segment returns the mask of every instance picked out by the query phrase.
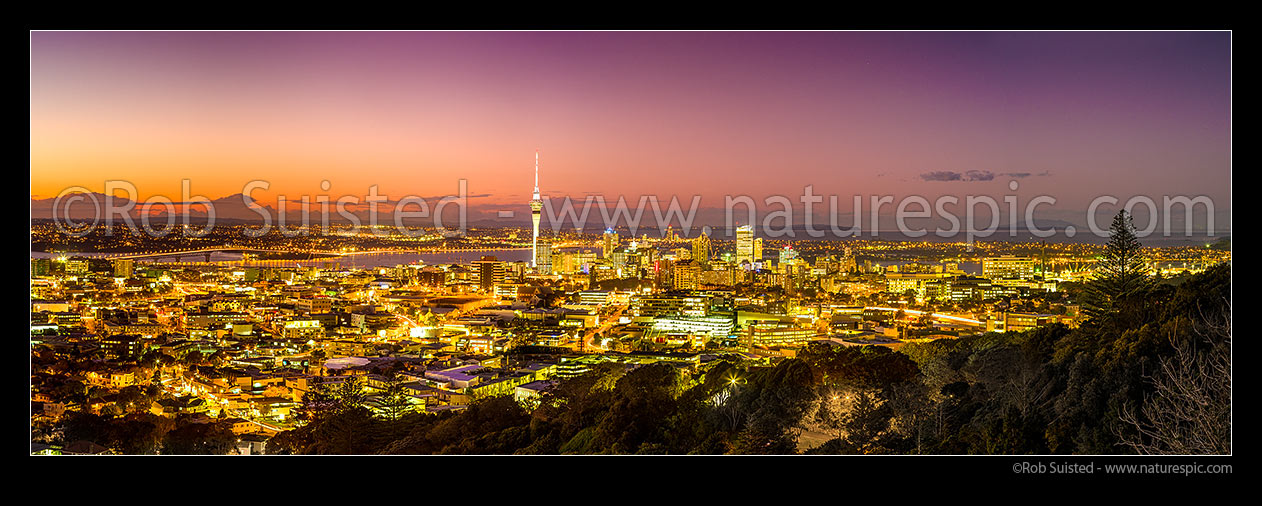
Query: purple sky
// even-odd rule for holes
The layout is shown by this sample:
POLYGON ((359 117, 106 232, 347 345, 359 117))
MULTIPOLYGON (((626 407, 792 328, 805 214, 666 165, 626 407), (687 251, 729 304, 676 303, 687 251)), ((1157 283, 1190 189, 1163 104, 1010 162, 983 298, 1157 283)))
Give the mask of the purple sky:
POLYGON ((1056 196, 1055 211, 1079 212, 1097 195, 1208 195, 1221 213, 1230 210, 1230 33, 894 33, 890 32, 696 33, 220 33, 33 33, 31 37, 31 195, 47 197, 75 184, 99 191, 106 179, 130 179, 142 195, 179 195, 180 178, 191 178, 194 192, 213 198, 238 192, 249 179, 268 178, 273 188, 255 195, 266 201, 278 195, 363 194, 374 183, 390 196, 451 194, 462 176, 485 205, 518 205, 529 197, 534 149, 542 151, 545 195, 703 196, 706 205, 720 207, 726 194, 798 196, 809 183, 817 194, 854 195, 1006 195, 1013 174, 1022 174, 1020 197, 1056 196))

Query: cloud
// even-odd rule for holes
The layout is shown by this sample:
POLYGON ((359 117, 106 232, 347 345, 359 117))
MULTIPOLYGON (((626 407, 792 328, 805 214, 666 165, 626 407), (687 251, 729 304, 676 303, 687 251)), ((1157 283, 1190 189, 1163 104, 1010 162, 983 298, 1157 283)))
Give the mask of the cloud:
POLYGON ((981 182, 992 181, 999 177, 1003 177, 1015 179, 1021 179, 1033 176, 1049 176, 1051 171, 1046 171, 1036 174, 1028 172, 1014 172, 996 173, 986 170, 969 170, 964 172, 946 171, 933 171, 921 174, 920 179, 924 181, 948 181, 971 182, 981 182))
POLYGON ((995 173, 988 171, 974 170, 970 170, 963 173, 951 171, 934 171, 926 173, 920 175, 920 178, 925 181, 962 181, 966 182, 979 181, 989 181, 995 179, 995 173))
POLYGON ((949 171, 934 171, 926 173, 920 175, 921 179, 927 181, 960 181, 962 177, 961 173, 949 171))
POLYGON ((970 170, 965 173, 966 181, 990 181, 994 179, 995 175, 993 172, 980 170, 970 170))

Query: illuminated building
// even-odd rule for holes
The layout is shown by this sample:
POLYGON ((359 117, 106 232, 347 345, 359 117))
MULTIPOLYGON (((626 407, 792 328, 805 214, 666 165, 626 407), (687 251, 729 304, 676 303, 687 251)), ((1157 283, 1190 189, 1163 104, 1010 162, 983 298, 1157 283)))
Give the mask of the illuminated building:
POLYGON ((950 279, 950 297, 952 301, 957 302, 972 299, 991 299, 1018 294, 1017 290, 992 283, 989 279, 965 276, 958 276, 950 279))
POLYGON ((897 294, 902 294, 909 290, 913 290, 918 298, 926 298, 927 294, 927 284, 933 281, 941 279, 943 275, 930 273, 887 273, 885 277, 886 279, 886 292, 897 294))
POLYGON ((328 313, 332 308, 332 300, 326 297, 314 297, 310 298, 299 299, 296 304, 298 309, 306 313, 328 313))
POLYGON ((504 262, 498 261, 497 257, 493 256, 483 256, 480 260, 473 262, 479 277, 478 276, 479 287, 485 292, 491 291, 493 286, 504 282, 507 270, 504 262))
POLYGON ((89 259, 85 257, 74 257, 69 259, 65 263, 65 272, 68 274, 83 274, 88 272, 89 268, 89 259))
POLYGON ((701 283, 711 285, 728 286, 737 285, 738 275, 744 275, 737 268, 728 264, 725 263, 713 265, 711 270, 706 270, 701 273, 701 283))
POLYGON ((752 266, 755 260, 755 244, 753 228, 751 225, 745 225, 737 228, 736 233, 736 265, 748 264, 752 266))
POLYGON ((612 268, 616 271, 619 278, 625 277, 630 272, 627 268, 628 264, 628 258, 630 255, 625 251, 620 249, 614 251, 610 260, 612 268))
POLYGON ((702 335, 717 338, 727 337, 733 333, 735 322, 731 317, 666 317, 654 319, 651 331, 655 334, 663 334, 684 333, 692 335, 702 335))
POLYGON ((323 326, 321 325, 320 321, 312 319, 313 320, 294 320, 285 322, 283 334, 284 338, 300 340, 314 338, 321 338, 325 335, 323 326))
POLYGON ((618 234, 611 228, 607 228, 603 235, 603 239, 602 258, 609 259, 618 245, 618 234))
POLYGON ((104 355, 107 360, 117 360, 134 359, 143 355, 145 348, 140 335, 115 335, 102 338, 100 342, 101 349, 104 350, 104 355))
POLYGON ((561 274, 575 274, 587 271, 591 265, 596 263, 596 253, 584 251, 573 251, 569 252, 564 252, 553 255, 551 267, 554 273, 561 274))
POLYGON ((121 259, 113 261, 114 275, 117 277, 129 277, 133 275, 134 269, 134 260, 128 259, 121 259))
POLYGON ((429 286, 442 286, 446 284, 447 273, 440 269, 432 267, 427 267, 421 270, 417 275, 418 283, 429 286))
POLYGON ((553 256, 551 243, 545 241, 544 243, 538 244, 536 246, 537 260, 536 271, 542 274, 552 274, 553 270, 553 256))
POLYGON ((782 263, 790 263, 794 260, 798 258, 798 252, 790 246, 786 245, 779 253, 779 261, 782 263))
POLYGON ((692 259, 702 265, 703 267, 709 265, 710 256, 711 242, 709 236, 703 232, 693 239, 692 244, 692 259))
POLYGON ((705 317, 709 315, 710 298, 706 296, 698 296, 676 295, 670 295, 648 296, 637 299, 633 305, 633 311, 636 316, 643 317, 656 317, 666 315, 679 315, 693 317, 705 317))
POLYGON ((1023 313, 1009 312, 1004 314, 1004 332, 1020 332, 1033 329, 1042 326, 1054 323, 1059 320, 1056 315, 1046 314, 1023 313))
POLYGON ((675 290, 691 290, 699 287, 701 269, 699 264, 692 260, 683 260, 685 261, 676 262, 672 269, 672 285, 675 290))
POLYGON ((516 300, 524 294, 523 288, 527 286, 527 285, 516 283, 509 283, 507 284, 496 284, 494 287, 494 296, 503 300, 516 300))
POLYGON ((588 291, 579 292, 579 303, 585 305, 603 305, 607 303, 609 298, 609 291, 590 290, 588 291))
POLYGON ((748 324, 745 338, 748 345, 782 345, 804 343, 820 337, 820 332, 814 328, 800 327, 795 325, 775 322, 761 322, 748 324))
POLYGON ((997 257, 982 258, 982 276, 991 279, 1029 279, 1035 276, 1035 259, 1028 257, 1020 257, 1008 255, 997 257))
POLYGON ((857 270, 857 262, 852 254, 851 250, 848 246, 843 249, 843 255, 840 261, 839 270, 845 273, 849 273, 857 270))

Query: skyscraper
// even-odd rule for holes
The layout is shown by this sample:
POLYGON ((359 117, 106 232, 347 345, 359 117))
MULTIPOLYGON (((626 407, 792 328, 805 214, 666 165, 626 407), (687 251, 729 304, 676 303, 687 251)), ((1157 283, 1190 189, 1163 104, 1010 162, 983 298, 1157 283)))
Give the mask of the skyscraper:
POLYGON ((700 265, 692 260, 683 260, 673 264, 670 275, 673 288, 677 290, 690 290, 699 288, 701 270, 700 265))
POLYGON ((494 285, 504 283, 507 271, 505 263, 500 261, 494 256, 482 256, 480 260, 472 262, 478 273, 479 286, 483 292, 490 292, 494 285))
POLYGON ((532 214, 533 235, 532 242, 532 252, 531 267, 537 267, 538 243, 542 204, 538 182, 538 171, 539 161, 538 163, 539 154, 537 149, 535 160, 535 182, 532 199, 529 204, 531 208, 532 214))
POLYGON ((536 267, 536 271, 541 274, 548 275, 553 274, 552 261, 553 254, 552 253, 551 243, 546 241, 537 245, 538 263, 536 267))
POLYGON ((703 267, 709 265, 711 242, 709 237, 705 232, 701 232, 697 237, 692 240, 692 259, 697 262, 703 267))
POLYGON ((779 261, 782 263, 789 263, 798 258, 798 252, 791 247, 790 245, 786 245, 779 253, 779 261))
POLYGON ((607 228, 603 236, 602 258, 609 259, 618 245, 618 234, 611 228, 607 228))
POLYGON ((736 265, 748 264, 752 265, 754 257, 754 238, 753 227, 750 225, 745 225, 737 228, 736 233, 736 265))

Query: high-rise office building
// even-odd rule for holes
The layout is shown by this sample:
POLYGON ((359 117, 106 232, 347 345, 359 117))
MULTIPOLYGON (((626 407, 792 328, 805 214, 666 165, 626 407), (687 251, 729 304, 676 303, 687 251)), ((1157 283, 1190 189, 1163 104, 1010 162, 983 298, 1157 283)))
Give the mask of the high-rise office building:
POLYGON ((849 273, 857 271, 858 265, 856 260, 852 253, 850 248, 848 246, 843 249, 843 254, 840 260, 839 270, 844 273, 850 274, 849 273))
POLYGON ((782 264, 786 263, 790 263, 794 260, 798 258, 798 252, 788 245, 786 245, 779 253, 779 260, 782 264))
POLYGON ((653 271, 654 265, 658 257, 658 250, 655 248, 649 248, 641 251, 639 256, 640 258, 640 267, 649 271, 653 271))
POLYGON ((505 263, 500 261, 494 256, 483 256, 480 260, 473 263, 479 276, 479 287, 485 292, 489 292, 495 284, 503 283, 505 281, 507 270, 505 263))
POLYGON ((121 259, 113 261, 114 273, 115 277, 129 277, 133 275, 134 271, 134 260, 128 259, 121 259))
POLYGON ((692 240, 692 259, 704 267, 709 264, 711 243, 708 235, 703 232, 692 240))
POLYGON ((735 261, 737 265, 749 264, 751 267, 754 260, 754 234, 752 225, 745 225, 737 228, 736 233, 736 257, 735 261))
POLYGON ((37 276, 45 276, 51 274, 51 260, 46 258, 39 259, 32 259, 32 275, 37 276))
POLYGON ((763 238, 753 238, 752 255, 753 258, 752 262, 762 262, 763 258, 763 238))
POLYGON ((537 260, 536 271, 542 274, 549 275, 553 273, 553 260, 552 247, 551 243, 545 241, 536 245, 536 250, 537 260))
POLYGON ((603 236, 602 258, 609 259, 618 245, 618 234, 611 228, 607 228, 603 236))
POLYGON ((682 260, 684 261, 675 262, 671 269, 671 275, 672 287, 677 290, 689 290, 699 288, 701 271, 700 265, 691 260, 682 260))
POLYGON ((573 251, 569 252, 560 252, 554 255, 552 267, 555 273, 562 274, 575 274, 588 271, 591 265, 596 264, 596 253, 588 251, 573 251))

